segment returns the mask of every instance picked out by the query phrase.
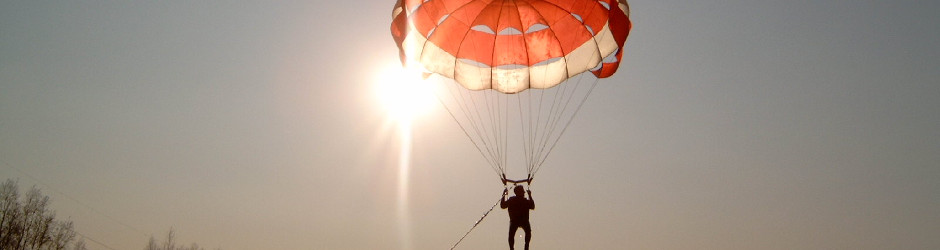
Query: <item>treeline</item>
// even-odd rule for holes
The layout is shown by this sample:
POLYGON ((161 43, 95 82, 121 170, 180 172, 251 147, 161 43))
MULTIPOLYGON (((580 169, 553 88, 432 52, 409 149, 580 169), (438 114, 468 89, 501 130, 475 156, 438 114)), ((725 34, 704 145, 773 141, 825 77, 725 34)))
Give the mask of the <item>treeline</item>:
MULTIPOLYGON (((72 220, 56 220, 54 210, 50 209, 50 199, 34 186, 25 195, 21 196, 17 181, 9 179, 0 184, 0 250, 87 250, 85 243, 82 239, 76 239, 77 234, 74 230, 72 220)), ((165 239, 159 242, 152 236, 143 250, 206 250, 194 243, 187 246, 177 243, 173 229, 170 229, 165 239)))
POLYGON ((86 250, 85 243, 81 240, 76 240, 76 234, 73 228, 73 223, 68 220, 56 220, 54 211, 49 208, 49 197, 42 194, 40 190, 34 186, 24 196, 20 195, 18 183, 12 180, 6 180, 0 187, 0 249, 8 250, 86 250))
MULTIPOLYGON (((171 227, 165 239, 158 243, 156 239, 153 237, 150 238, 148 244, 143 250, 205 250, 205 248, 201 248, 197 243, 193 243, 188 246, 182 245, 178 245, 175 238, 175 233, 171 227)), ((219 250, 218 248, 215 250, 219 250)))

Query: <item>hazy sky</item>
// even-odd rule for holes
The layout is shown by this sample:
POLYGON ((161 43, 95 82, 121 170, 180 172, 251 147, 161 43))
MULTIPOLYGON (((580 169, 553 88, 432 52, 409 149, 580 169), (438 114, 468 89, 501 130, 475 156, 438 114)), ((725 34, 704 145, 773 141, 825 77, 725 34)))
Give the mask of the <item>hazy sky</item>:
MULTIPOLYGON (((117 249, 142 249, 151 235, 161 236, 172 226, 182 242, 233 249, 448 249, 499 196, 502 188, 484 161, 443 109, 436 107, 414 122, 413 154, 406 203, 398 193, 399 134, 374 95, 377 73, 398 64, 398 53, 388 29, 394 0, 343 1, 2 1, 0 14, 0 179, 18 178, 22 189, 36 184, 51 196, 59 217, 74 220, 78 232, 117 249)), ((730 0, 698 1, 631 1, 633 27, 619 73, 601 82, 541 171, 533 189, 538 209, 532 212, 533 249, 940 249, 940 73, 940 1, 876 1, 840 0, 810 1, 730 0)), ((494 211, 457 249, 505 249, 508 219, 504 211, 494 211)), ((89 241, 90 249, 106 249, 89 241)))

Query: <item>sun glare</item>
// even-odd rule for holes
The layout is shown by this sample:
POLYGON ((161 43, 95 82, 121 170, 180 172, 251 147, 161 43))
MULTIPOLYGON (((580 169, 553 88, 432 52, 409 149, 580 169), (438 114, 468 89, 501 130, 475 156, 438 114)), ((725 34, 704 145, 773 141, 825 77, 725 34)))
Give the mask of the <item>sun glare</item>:
POLYGON ((394 65, 387 67, 377 76, 376 83, 376 93, 382 106, 386 109, 390 117, 400 122, 409 122, 416 117, 425 113, 435 104, 436 100, 433 92, 429 83, 421 78, 421 72, 419 71, 394 65))
POLYGON ((400 147, 398 167, 398 204, 399 230, 401 237, 402 249, 411 249, 410 220, 408 204, 409 184, 409 174, 411 166, 412 132, 412 121, 418 116, 428 112, 437 101, 434 95, 433 85, 421 78, 421 71, 405 68, 397 65, 391 65, 379 73, 375 82, 375 90, 379 102, 397 126, 401 144, 400 147))

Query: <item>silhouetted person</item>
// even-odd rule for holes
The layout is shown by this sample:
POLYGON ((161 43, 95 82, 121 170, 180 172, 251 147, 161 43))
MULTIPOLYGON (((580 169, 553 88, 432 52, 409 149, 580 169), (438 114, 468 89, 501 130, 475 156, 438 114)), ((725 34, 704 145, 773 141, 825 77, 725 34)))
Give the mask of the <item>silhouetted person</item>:
POLYGON ((500 202, 500 206, 503 210, 508 208, 510 219, 509 237, 508 239, 510 250, 514 250, 514 237, 516 230, 520 227, 525 231, 525 250, 529 250, 529 244, 531 237, 531 227, 529 221, 529 210, 534 210, 535 207, 530 190, 528 191, 529 199, 525 199, 525 191, 522 186, 515 186, 514 191, 515 196, 512 197, 507 200, 508 190, 504 189, 502 200, 500 202))

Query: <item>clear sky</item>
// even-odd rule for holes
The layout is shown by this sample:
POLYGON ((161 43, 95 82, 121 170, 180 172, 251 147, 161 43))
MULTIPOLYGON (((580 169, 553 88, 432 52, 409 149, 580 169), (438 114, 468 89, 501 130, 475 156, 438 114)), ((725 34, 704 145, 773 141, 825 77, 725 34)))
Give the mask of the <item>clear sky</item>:
MULTIPOLYGON (((379 73, 398 64, 398 53, 388 29, 394 0, 358 1, 2 1, 0 13, 0 179, 19 178, 22 189, 36 184, 51 196, 59 217, 73 219, 78 232, 117 249, 143 249, 150 235, 161 236, 173 226, 181 241, 228 249, 448 249, 499 196, 502 188, 484 161, 443 109, 436 107, 414 121, 406 202, 399 193, 399 134, 374 94, 379 73)), ((633 28, 619 73, 602 81, 540 172, 533 191, 538 207, 532 214, 534 249, 940 249, 940 73, 940 1, 876 1, 842 0, 814 1, 726 0, 702 1, 631 1, 633 28)), ((504 211, 494 211, 458 249, 504 249, 508 219, 504 211)), ((105 249, 89 241, 90 249, 105 249)))

